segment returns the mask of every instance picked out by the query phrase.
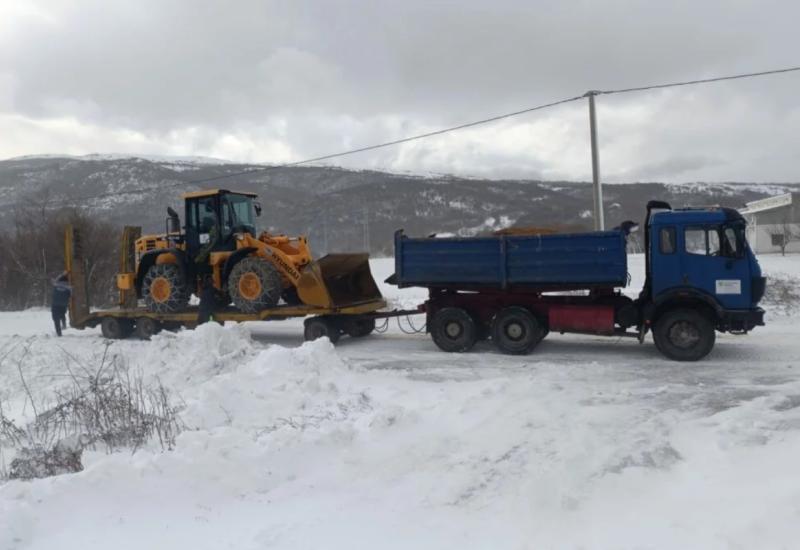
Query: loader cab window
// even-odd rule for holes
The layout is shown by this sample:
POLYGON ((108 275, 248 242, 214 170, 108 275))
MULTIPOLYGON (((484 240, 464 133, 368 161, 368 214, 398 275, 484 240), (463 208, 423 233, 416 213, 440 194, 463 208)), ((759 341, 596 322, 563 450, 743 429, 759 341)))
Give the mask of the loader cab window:
POLYGON ((210 249, 214 247, 214 241, 218 240, 219 236, 219 232, 217 212, 217 197, 213 196, 187 200, 186 207, 186 232, 187 242, 191 250, 196 250, 201 247, 210 249))
POLYGON ((221 205, 222 215, 223 234, 227 237, 231 235, 235 232, 245 232, 250 233, 254 237, 256 233, 253 201, 251 197, 241 195, 229 194, 223 196, 221 205))
POLYGON ((209 233, 216 223, 216 212, 215 197, 207 197, 187 202, 187 230, 194 230, 198 233, 209 233))

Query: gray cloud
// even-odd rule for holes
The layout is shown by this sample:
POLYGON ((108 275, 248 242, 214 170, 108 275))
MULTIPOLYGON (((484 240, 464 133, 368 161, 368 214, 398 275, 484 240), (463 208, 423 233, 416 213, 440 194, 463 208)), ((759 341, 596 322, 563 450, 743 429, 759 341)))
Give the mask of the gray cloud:
MULTIPOLYGON (((240 1, 228 3, 210 1, 146 0, 122 3, 82 0, 0 5, 0 132, 16 137, 0 144, 0 156, 42 153, 134 152, 220 156, 237 160, 282 162, 389 139, 578 94, 584 91, 700 77, 797 64, 798 37, 793 29, 800 7, 789 1, 624 2, 458 1, 240 1)), ((800 118, 797 102, 800 74, 690 88, 600 98, 603 173, 609 180, 650 179, 800 180, 795 159, 800 118)), ((580 103, 425 142, 342 160, 348 166, 518 177, 588 178, 589 174, 585 104, 580 103)))

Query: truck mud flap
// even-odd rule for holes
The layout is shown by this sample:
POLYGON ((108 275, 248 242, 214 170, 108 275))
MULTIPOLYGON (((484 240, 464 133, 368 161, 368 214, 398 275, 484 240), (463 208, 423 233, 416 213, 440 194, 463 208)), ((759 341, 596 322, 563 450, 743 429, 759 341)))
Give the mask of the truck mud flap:
POLYGON ((369 254, 329 254, 305 267, 297 287, 298 295, 303 303, 320 307, 334 308, 381 299, 382 296, 372 275, 369 264, 369 254))

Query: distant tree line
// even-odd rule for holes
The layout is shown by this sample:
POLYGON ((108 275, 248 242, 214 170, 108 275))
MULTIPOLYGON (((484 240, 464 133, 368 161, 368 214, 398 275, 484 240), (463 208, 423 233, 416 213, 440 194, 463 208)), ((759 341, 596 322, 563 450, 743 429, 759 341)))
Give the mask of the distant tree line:
POLYGON ((19 310, 34 307, 49 307, 51 298, 52 282, 64 269, 64 241, 65 229, 69 223, 79 229, 82 235, 90 300, 93 306, 103 306, 112 304, 116 301, 115 280, 119 259, 119 239, 120 229, 110 223, 97 220, 75 208, 54 209, 47 206, 47 200, 27 200, 25 206, 18 207, 13 216, 13 226, 9 231, 0 232, 0 310, 19 310))

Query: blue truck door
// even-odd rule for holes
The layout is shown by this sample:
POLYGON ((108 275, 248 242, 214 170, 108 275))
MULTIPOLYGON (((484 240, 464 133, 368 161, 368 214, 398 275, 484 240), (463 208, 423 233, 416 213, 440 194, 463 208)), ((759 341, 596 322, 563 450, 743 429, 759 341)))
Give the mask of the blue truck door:
POLYGON ((681 265, 677 237, 677 229, 675 225, 654 225, 651 230, 652 234, 650 247, 651 269, 651 281, 653 296, 657 296, 665 290, 681 285, 681 265))
POLYGON ((691 225, 683 228, 679 239, 682 243, 681 265, 682 269, 682 285, 696 288, 712 296, 726 309, 745 309, 751 306, 751 286, 749 265, 744 254, 735 248, 742 245, 734 238, 731 243, 729 233, 724 226, 712 225, 691 225))

